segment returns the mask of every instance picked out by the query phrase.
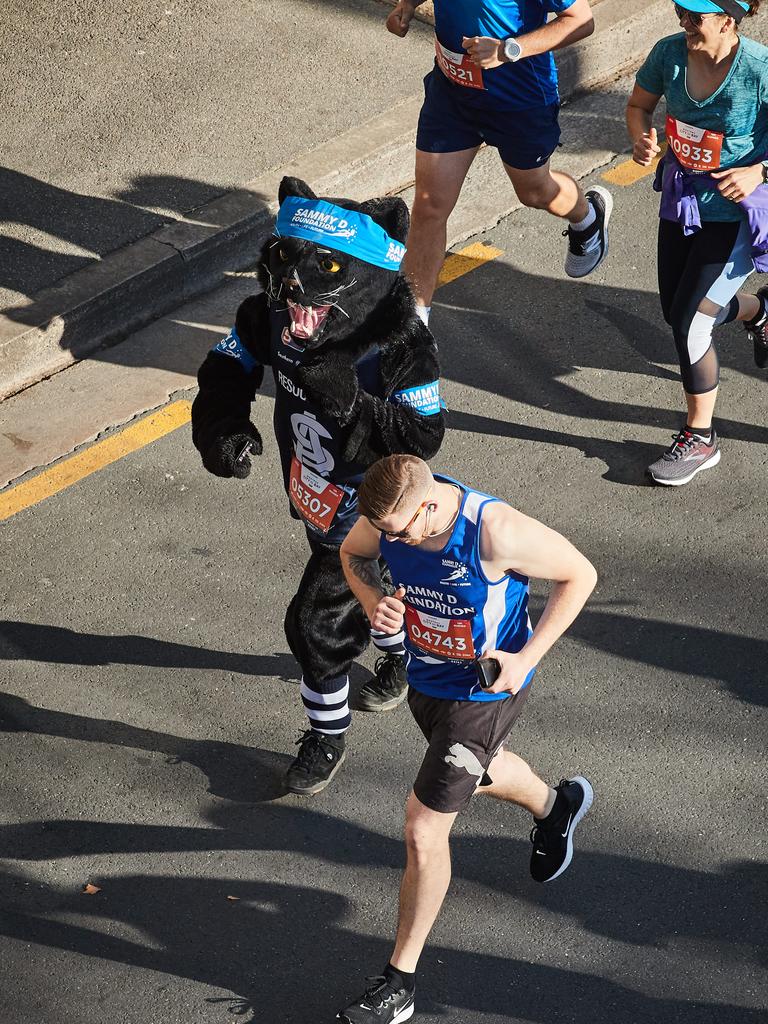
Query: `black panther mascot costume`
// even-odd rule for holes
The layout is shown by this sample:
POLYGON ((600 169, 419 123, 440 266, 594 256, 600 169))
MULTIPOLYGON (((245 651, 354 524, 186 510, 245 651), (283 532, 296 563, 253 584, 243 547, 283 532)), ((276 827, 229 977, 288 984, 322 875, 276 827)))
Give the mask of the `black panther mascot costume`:
MULTIPOLYGON (((416 315, 410 286, 399 272, 409 221, 407 208, 400 198, 373 199, 361 204, 343 199, 318 199, 304 181, 284 177, 279 190, 280 209, 273 236, 265 245, 258 270, 263 293, 248 297, 237 310, 235 327, 208 355, 198 374, 200 389, 192 410, 193 439, 207 470, 219 476, 245 478, 251 470, 249 454, 261 455, 263 441, 248 417, 256 389, 261 385, 265 366, 270 366, 275 380, 274 428, 291 515, 304 522, 311 554, 297 592, 286 613, 285 630, 288 643, 302 670, 301 694, 311 727, 299 739, 299 753, 287 772, 288 790, 309 795, 324 789, 344 759, 345 733, 350 723, 348 670, 372 637, 368 622, 345 582, 338 549, 357 516, 357 487, 367 466, 387 454, 410 453, 427 460, 438 451, 444 432, 444 417, 438 391, 438 361, 432 336, 416 315)), ((406 690, 402 636, 372 635, 381 653, 374 678, 361 690, 359 704, 365 710, 388 710, 402 701, 406 690)))

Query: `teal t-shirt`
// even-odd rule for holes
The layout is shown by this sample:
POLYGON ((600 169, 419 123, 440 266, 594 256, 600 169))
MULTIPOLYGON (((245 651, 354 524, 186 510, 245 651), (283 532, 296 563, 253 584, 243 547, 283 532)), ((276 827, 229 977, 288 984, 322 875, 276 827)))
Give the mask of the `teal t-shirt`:
MULTIPOLYGON (((637 84, 647 92, 666 97, 667 111, 671 116, 692 126, 723 134, 720 169, 752 165, 768 158, 768 48, 748 38, 741 37, 738 50, 725 80, 713 94, 701 101, 694 100, 689 96, 686 86, 688 52, 684 32, 661 39, 653 48, 636 77, 637 84)), ((711 221, 733 221, 742 219, 742 210, 711 188, 696 187, 701 219, 711 221)))

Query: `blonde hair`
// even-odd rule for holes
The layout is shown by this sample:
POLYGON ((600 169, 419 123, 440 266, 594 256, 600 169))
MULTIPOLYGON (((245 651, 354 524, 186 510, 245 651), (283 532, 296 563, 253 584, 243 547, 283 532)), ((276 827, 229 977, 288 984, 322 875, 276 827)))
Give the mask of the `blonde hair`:
POLYGON ((410 499, 425 492, 433 480, 432 475, 426 462, 415 456, 404 454, 394 454, 381 459, 368 468, 358 490, 358 507, 361 515, 370 520, 381 520, 397 511, 402 504, 407 504, 410 499))

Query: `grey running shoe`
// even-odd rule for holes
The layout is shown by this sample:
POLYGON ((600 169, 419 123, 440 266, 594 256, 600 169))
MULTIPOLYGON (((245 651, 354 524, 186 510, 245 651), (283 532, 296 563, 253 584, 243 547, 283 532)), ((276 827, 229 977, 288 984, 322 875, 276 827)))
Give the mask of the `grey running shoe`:
POLYGON ((613 205, 612 195, 602 186, 594 186, 586 191, 585 197, 596 213, 596 221, 588 228, 578 231, 569 226, 562 234, 568 237, 568 247, 565 263, 565 273, 572 278, 582 278, 592 273, 608 254, 608 225, 613 205))
POLYGON ((759 326, 744 325, 748 337, 753 344, 754 361, 759 368, 765 368, 768 364, 768 311, 768 287, 764 286, 757 291, 756 295, 762 304, 763 316, 759 326))
POLYGON ((357 709, 366 711, 379 712, 393 710, 404 700, 407 692, 407 682, 404 659, 401 655, 385 654, 376 660, 374 670, 375 676, 360 689, 356 704, 357 709))
POLYGON ((702 437, 685 428, 674 436, 672 446, 655 462, 648 467, 648 473, 656 483, 665 485, 678 486, 688 483, 699 471, 714 467, 720 460, 720 452, 716 434, 713 428, 710 441, 706 442, 702 437))

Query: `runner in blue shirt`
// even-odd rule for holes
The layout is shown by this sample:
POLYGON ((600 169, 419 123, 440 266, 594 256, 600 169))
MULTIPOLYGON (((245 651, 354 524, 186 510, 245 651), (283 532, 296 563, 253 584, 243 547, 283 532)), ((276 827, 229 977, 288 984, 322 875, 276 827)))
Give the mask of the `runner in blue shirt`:
MULTIPOLYGON (((497 149, 519 200, 527 207, 542 209, 568 221, 568 247, 564 271, 573 278, 585 277, 597 267, 608 252, 607 228, 612 206, 611 194, 598 185, 583 192, 570 175, 550 169, 550 158, 560 141, 558 77, 552 53, 591 34, 594 24, 588 0, 435 0, 435 66, 425 79, 425 100, 420 114, 416 142, 415 195, 404 270, 414 290, 419 314, 427 323, 433 294, 446 248, 446 225, 475 156, 483 142, 497 149), (547 23, 548 13, 556 16, 547 23)), ((389 32, 405 37, 416 9, 424 0, 401 0, 386 21, 389 32)))
POLYGON ((432 474, 426 463, 413 455, 393 455, 375 462, 367 471, 358 492, 360 517, 342 545, 341 557, 346 579, 374 628, 383 634, 405 634, 409 707, 429 746, 406 805, 407 864, 402 884, 397 936, 391 960, 362 996, 337 1014, 343 1024, 400 1024, 414 1015, 415 969, 450 882, 449 833, 458 814, 478 791, 526 807, 533 815, 531 874, 539 882, 551 881, 567 869, 572 857, 574 829, 592 804, 592 786, 580 775, 551 787, 538 778, 521 758, 502 747, 530 692, 535 666, 579 614, 596 581, 595 569, 565 538, 499 500, 445 476, 432 474), (553 581, 549 600, 534 630, 527 614, 529 575, 553 581), (398 588, 393 596, 383 593, 379 559, 383 557, 398 588), (479 666, 494 666, 496 676, 481 682, 479 666))
POLYGON ((671 446, 647 468, 655 483, 678 487, 691 481, 696 474, 719 464, 721 453, 713 418, 719 382, 719 364, 712 331, 722 324, 738 320, 745 324, 758 367, 768 366, 768 287, 759 288, 756 296, 741 290, 755 267, 754 257, 764 252, 768 218, 768 48, 744 36, 738 31, 743 18, 756 14, 761 0, 679 0, 674 9, 683 31, 658 41, 637 73, 635 85, 626 109, 635 162, 648 167, 661 151, 652 118, 662 96, 666 99, 666 133, 668 145, 657 184, 662 192, 658 237, 658 280, 662 313, 672 331, 680 365, 687 415, 671 446), (755 231, 762 236, 763 245, 756 245, 755 231))

